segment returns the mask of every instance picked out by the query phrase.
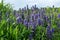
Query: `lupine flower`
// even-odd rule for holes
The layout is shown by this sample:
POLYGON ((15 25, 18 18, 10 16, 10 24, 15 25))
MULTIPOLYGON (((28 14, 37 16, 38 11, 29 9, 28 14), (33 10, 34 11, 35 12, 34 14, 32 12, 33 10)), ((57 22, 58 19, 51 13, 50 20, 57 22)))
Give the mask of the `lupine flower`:
POLYGON ((45 20, 48 18, 45 14, 43 18, 45 20))
POLYGON ((45 16, 46 21, 48 21, 48 16, 45 16))
POLYGON ((60 18, 60 14, 58 14, 58 18, 60 18))
POLYGON ((32 11, 34 11, 34 6, 31 7, 32 11))
POLYGON ((45 12, 42 8, 41 13, 41 17, 43 18, 45 12))
POLYGON ((37 19, 38 25, 42 25, 43 27, 44 24, 42 19, 40 18, 37 19))
POLYGON ((44 16, 44 19, 46 22, 51 24, 51 21, 48 16, 44 16))
POLYGON ((50 40, 52 39, 53 35, 52 35, 54 31, 54 29, 50 30, 50 25, 48 25, 47 28, 47 38, 50 40))
POLYGON ((39 15, 37 14, 35 14, 35 19, 37 19, 39 15))
POLYGON ((29 23, 31 27, 33 23, 33 20, 30 20, 29 23))
POLYGON ((29 21, 28 24, 28 29, 29 29, 31 25, 29 21))
POLYGON ((24 19, 24 24, 28 29, 28 23, 27 19, 24 19))
POLYGON ((45 12, 44 8, 41 8, 41 10, 44 14, 45 12))
POLYGON ((38 21, 38 25, 41 25, 41 19, 39 18, 36 20, 38 21))
POLYGON ((51 20, 46 21, 51 25, 51 20))
POLYGON ((47 31, 49 31, 51 26, 49 25, 51 24, 48 24, 47 29, 47 31))
POLYGON ((34 14, 31 14, 31 19, 34 20, 34 14))
POLYGON ((40 13, 38 13, 38 17, 40 17, 40 13))
POLYGON ((34 30, 36 27, 36 22, 37 21, 33 22, 32 27, 34 30))
POLYGON ((21 16, 24 21, 24 13, 22 13, 21 16))
POLYGON ((51 30, 47 30, 47 39, 50 40, 52 39, 52 34, 51 30))
POLYGON ((16 19, 17 21, 17 23, 21 23, 22 21, 21 17, 18 16, 16 19))
POLYGON ((47 30, 50 30, 50 25, 48 23, 47 30))
POLYGON ((54 32, 54 28, 52 28, 51 30, 52 34, 54 32))
POLYGON ((34 35, 35 27, 36 29, 36 23, 34 22, 32 22, 32 30, 30 35, 29 36, 29 40, 32 40, 34 35))
POLYGON ((17 12, 15 16, 17 17, 20 16, 17 12))

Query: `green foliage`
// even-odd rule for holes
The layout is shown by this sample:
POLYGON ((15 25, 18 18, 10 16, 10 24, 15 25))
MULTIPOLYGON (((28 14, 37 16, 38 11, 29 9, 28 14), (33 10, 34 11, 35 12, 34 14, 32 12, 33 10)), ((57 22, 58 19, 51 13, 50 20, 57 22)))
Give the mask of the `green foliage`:
POLYGON ((35 39, 36 40, 45 40, 46 38, 46 31, 45 27, 39 26, 37 26, 35 33, 35 37, 34 35, 35 39))

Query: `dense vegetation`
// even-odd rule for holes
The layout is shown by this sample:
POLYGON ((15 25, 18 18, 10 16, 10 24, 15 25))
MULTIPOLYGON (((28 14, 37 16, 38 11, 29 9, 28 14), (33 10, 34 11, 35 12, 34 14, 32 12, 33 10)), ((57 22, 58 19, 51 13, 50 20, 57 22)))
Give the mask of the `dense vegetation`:
POLYGON ((60 40, 60 30, 59 32, 60 28, 60 8, 55 8, 54 5, 51 9, 51 7, 41 8, 40 9, 35 6, 37 5, 34 6, 30 9, 29 9, 27 4, 27 8, 25 7, 21 9, 20 9, 17 11, 12 9, 11 5, 9 4, 4 4, 3 1, 0 3, 0 40, 60 40))

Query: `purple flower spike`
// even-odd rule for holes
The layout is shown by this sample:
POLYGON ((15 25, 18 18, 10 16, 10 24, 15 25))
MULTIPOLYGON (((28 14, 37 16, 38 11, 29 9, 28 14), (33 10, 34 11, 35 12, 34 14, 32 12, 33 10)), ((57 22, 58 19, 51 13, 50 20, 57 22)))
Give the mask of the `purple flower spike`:
POLYGON ((28 23, 27 19, 24 19, 24 25, 28 27, 28 23))
POLYGON ((33 22, 33 29, 37 28, 36 27, 36 22, 33 22))
POLYGON ((50 25, 48 23, 47 30, 50 30, 50 25))
POLYGON ((44 24, 42 19, 39 18, 37 19, 38 25, 42 25, 43 27, 44 24))
POLYGON ((41 19, 36 20, 38 21, 38 25, 41 25, 41 19))
POLYGON ((35 14, 35 19, 37 19, 39 15, 37 14, 35 14))
POLYGON ((16 18, 17 22, 18 23, 19 23, 23 20, 19 17, 16 18))
POLYGON ((33 20, 30 20, 29 24, 30 23, 31 26, 33 24, 33 20))
POLYGON ((51 32, 53 33, 54 32, 54 28, 52 28, 51 32))
POLYGON ((34 20, 34 14, 31 14, 31 19, 34 20))
POLYGON ((21 16, 17 13, 16 16, 17 17, 21 16))
POLYGON ((58 18, 60 18, 60 14, 58 14, 58 18))

